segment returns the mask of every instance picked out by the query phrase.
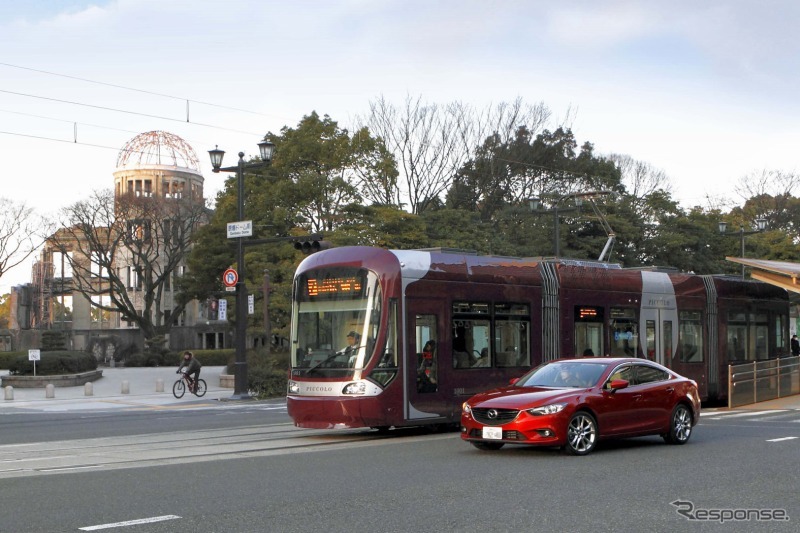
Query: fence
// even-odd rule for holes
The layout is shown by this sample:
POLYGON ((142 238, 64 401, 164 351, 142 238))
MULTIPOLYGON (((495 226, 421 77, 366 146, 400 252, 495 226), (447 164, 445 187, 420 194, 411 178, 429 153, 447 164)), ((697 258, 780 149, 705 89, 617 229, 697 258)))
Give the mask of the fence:
POLYGON ((733 365, 729 365, 728 380, 728 408, 765 401, 792 395, 800 394, 800 357, 790 357, 733 365))

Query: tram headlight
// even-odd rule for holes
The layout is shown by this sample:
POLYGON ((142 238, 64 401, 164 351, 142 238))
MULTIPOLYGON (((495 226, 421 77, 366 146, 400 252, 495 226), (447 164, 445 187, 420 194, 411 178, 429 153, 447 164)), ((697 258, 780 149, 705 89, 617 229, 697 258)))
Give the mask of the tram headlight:
POLYGON ((353 382, 349 383, 343 388, 342 393, 346 395, 356 395, 365 394, 366 390, 366 384, 363 382, 353 382))
POLYGON ((300 387, 298 383, 290 380, 288 383, 288 392, 291 394, 299 394, 300 390, 300 387))

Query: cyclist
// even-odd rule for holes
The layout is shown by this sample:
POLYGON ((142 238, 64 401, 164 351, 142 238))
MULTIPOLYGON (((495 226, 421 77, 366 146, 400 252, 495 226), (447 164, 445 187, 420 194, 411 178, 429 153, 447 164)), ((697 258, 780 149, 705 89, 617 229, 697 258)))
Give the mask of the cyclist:
POLYGON ((192 378, 192 393, 197 393, 197 383, 202 365, 193 355, 192 351, 185 351, 183 355, 183 361, 179 367, 178 372, 186 366, 186 374, 192 378))

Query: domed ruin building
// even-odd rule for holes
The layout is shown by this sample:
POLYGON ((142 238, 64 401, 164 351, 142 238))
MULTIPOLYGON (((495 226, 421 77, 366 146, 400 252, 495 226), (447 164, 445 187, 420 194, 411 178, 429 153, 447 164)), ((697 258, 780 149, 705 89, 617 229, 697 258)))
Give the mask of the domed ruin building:
POLYGON ((142 350, 144 338, 163 332, 172 350, 222 348, 229 344, 230 333, 227 320, 218 320, 216 301, 178 303, 176 280, 186 272, 185 260, 192 233, 208 220, 210 213, 205 207, 202 176, 195 150, 180 137, 164 131, 152 131, 137 135, 120 150, 114 175, 113 200, 108 197, 107 205, 113 204, 113 215, 108 215, 108 227, 98 228, 89 236, 77 226, 61 229, 51 237, 33 268, 31 285, 15 289, 16 309, 12 327, 22 332, 16 350, 36 346, 36 332, 53 329, 68 333, 69 348, 91 350, 100 359, 108 362, 142 350), (115 310, 115 301, 126 303, 127 314, 115 310), (136 317, 150 317, 146 324, 136 317))

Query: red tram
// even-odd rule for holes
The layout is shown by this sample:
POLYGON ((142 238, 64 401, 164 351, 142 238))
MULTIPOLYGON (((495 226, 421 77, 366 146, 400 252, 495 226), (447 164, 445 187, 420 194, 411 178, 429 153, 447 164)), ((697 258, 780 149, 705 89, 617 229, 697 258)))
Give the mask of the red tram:
POLYGON ((293 352, 287 395, 288 412, 297 426, 310 428, 391 427, 459 423, 462 402, 474 394, 504 384, 542 362, 568 356, 604 356, 648 358, 696 381, 704 401, 727 398, 727 364, 772 358, 787 354, 789 309, 787 291, 760 282, 724 276, 708 276, 653 270, 623 269, 617 265, 587 261, 481 256, 459 251, 429 250, 396 251, 365 247, 344 247, 312 254, 301 263, 294 278, 291 344, 293 352))

